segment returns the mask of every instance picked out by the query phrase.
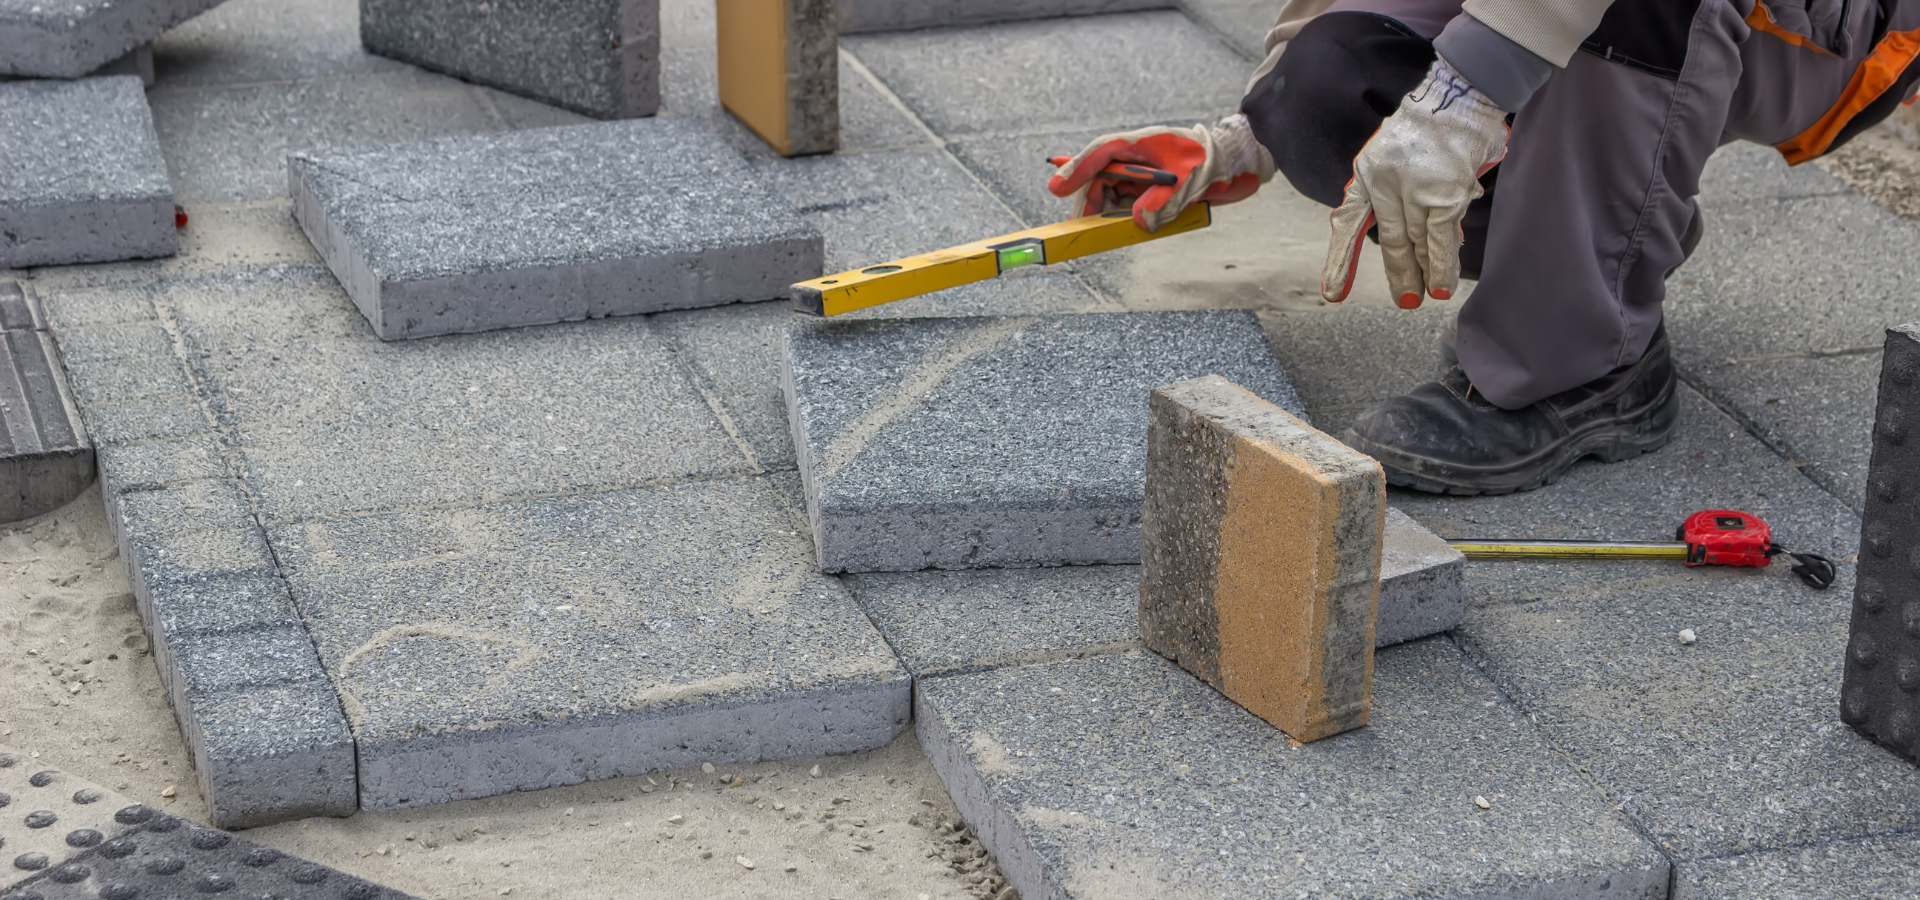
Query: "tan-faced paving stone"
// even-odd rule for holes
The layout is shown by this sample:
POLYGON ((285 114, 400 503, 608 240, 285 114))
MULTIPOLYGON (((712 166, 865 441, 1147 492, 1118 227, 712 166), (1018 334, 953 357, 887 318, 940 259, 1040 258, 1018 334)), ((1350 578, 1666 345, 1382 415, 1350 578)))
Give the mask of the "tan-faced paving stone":
POLYGON ((820 565, 826 571, 872 571, 1137 562, 1146 454, 1146 393, 1157 386, 1217 373, 1295 411, 1301 409, 1253 316, 1241 310, 1022 317, 968 317, 800 323, 786 335, 783 379, 820 565))
POLYGON ((360 6, 360 37, 370 51, 599 118, 628 118, 654 115, 660 101, 660 0, 495 0, 480 12, 461 0, 366 0, 360 6))
POLYGON ((222 0, 69 0, 55 4, 38 0, 8 0, 0 5, 0 74, 50 78, 79 78, 149 43, 170 27, 217 5, 222 0))
POLYGON ((926 678, 918 684, 916 707, 919 739, 962 812, 1023 898, 1447 897, 1664 898, 1670 866, 1445 639, 1433 639, 1382 651, 1377 669, 1374 720, 1363 729, 1302 746, 1154 654, 1126 654, 926 678))
POLYGON ((379 336, 391 340, 770 299, 822 271, 820 235, 757 183, 745 162, 705 127, 690 118, 568 126, 416 143, 296 154, 289 161, 295 217, 379 336))
POLYGON ((476 507, 348 518, 279 527, 272 538, 308 627, 342 696, 357 740, 361 807, 371 809, 413 806, 673 768, 703 760, 744 762, 850 752, 882 746, 907 725, 910 678, 840 584, 817 573, 793 511, 769 480, 753 477, 476 507))
MULTIPOLYGON (((0 268, 19 268, 166 256, 177 251, 173 193, 140 80, 127 75, 74 81, 27 81, 0 83, 0 157, 7 161, 0 169, 0 268)), ((4 25, 0 25, 0 46, 5 44, 4 25)))
POLYGON ((405 900, 407 895, 156 810, 61 771, 38 756, 0 745, 0 849, 0 896, 13 900, 127 900, 235 892, 241 896, 270 896, 296 900, 349 897, 355 900, 405 900))
POLYGON ((1314 741, 1367 724, 1385 517, 1385 476, 1379 464, 1227 379, 1212 374, 1154 389, 1149 404, 1146 494, 1141 531, 1140 633, 1145 644, 1300 741, 1314 741))

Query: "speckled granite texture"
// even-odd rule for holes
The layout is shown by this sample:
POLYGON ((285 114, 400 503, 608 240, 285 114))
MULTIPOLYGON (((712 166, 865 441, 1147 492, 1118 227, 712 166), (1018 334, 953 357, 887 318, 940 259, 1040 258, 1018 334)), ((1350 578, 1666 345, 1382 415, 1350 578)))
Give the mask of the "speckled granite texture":
POLYGON ((1244 310, 805 322, 790 327, 784 346, 783 382, 820 565, 825 571, 873 571, 1138 562, 1146 450, 1146 395, 1155 387, 1206 374, 1222 374, 1296 413, 1304 413, 1254 316, 1244 310))
POLYGON ((837 0, 842 16, 842 28, 845 33, 896 31, 958 25, 975 25, 995 22, 1170 8, 1177 4, 1172 0, 1005 0, 837 0))
POLYGON ((220 0, 13 0, 0 0, 0 75, 77 79, 148 43, 173 26, 220 4, 220 0))
POLYGON ((819 233, 761 187, 743 160, 705 126, 689 118, 666 118, 560 127, 421 142, 295 154, 289 161, 295 217, 381 338, 402 339, 767 299, 783 295, 789 284, 819 275, 823 250, 819 233))
POLYGON ((653 116, 660 103, 660 37, 659 0, 366 0, 360 3, 360 38, 369 51, 602 119, 653 116))
POLYGON ((140 79, 129 75, 71 81, 25 81, 0 83, 0 179, 0 268, 74 264, 172 255, 177 249, 172 191, 140 79))

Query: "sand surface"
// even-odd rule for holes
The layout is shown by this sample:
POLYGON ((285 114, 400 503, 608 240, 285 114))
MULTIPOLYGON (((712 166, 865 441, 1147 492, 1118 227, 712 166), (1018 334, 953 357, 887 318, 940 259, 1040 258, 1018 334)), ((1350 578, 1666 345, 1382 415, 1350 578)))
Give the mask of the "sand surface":
MULTIPOLYGON (((398 812, 303 820, 244 832, 248 838, 426 898, 521 896, 570 900, 590 898, 1013 898, 1013 893, 960 818, 910 731, 878 752, 817 760, 682 770, 398 812)), ((173 813, 203 821, 207 812, 183 741, 164 694, 96 486, 62 510, 0 529, 0 742, 28 751, 47 766, 61 768, 173 813)))

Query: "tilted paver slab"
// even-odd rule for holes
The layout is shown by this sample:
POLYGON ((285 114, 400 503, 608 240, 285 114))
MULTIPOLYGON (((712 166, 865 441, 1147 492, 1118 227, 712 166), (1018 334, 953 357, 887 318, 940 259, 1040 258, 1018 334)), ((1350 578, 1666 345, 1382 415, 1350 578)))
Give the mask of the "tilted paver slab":
POLYGON ((1375 623, 1386 510, 1384 473, 1378 463, 1223 377, 1208 375, 1153 389, 1149 403, 1147 475, 1142 530, 1140 627, 1144 643, 1299 741, 1317 740, 1367 724, 1370 705, 1375 623))
POLYGON ((56 348, 36 305, 18 282, 0 280, 0 522, 18 521, 57 509, 79 495, 94 480, 95 450, 77 407, 56 348))
POLYGON ((0 74, 53 78, 79 78, 152 41, 169 28, 219 4, 220 0, 23 0, 0 0, 0 74))
POLYGON ((748 762, 868 750, 891 741, 908 723, 910 678, 841 585, 815 571, 796 517, 766 478, 753 478, 290 525, 272 534, 300 607, 345 703, 357 739, 362 808, 407 807, 674 768, 706 760, 748 762))
POLYGON ((770 299, 821 271, 820 234, 759 185, 742 158, 703 125, 687 118, 567 126, 406 144, 296 153, 289 162, 296 218, 379 336, 390 340, 770 299))
POLYGON ((0 83, 0 180, 0 268, 75 264, 173 255, 177 248, 173 195, 141 81, 130 75, 71 81, 25 81, 0 83))
POLYGON ((660 104, 660 0, 494 0, 478 8, 464 0, 368 0, 360 4, 360 38, 369 51, 599 118, 623 118, 654 115, 660 104))
POLYGON ((1241 310, 1048 316, 799 322, 788 331, 782 377, 821 568, 829 572, 1138 562, 1146 450, 1146 395, 1155 387, 1207 374, 1220 374, 1297 413, 1302 411, 1253 314, 1241 310))
POLYGON ((1869 738, 1910 761, 1920 761, 1920 704, 1914 696, 1920 685, 1920 600, 1915 600, 1916 526, 1914 491, 1920 488, 1920 453, 1913 436, 1920 411, 1920 323, 1888 329, 1873 432, 1873 440, 1840 711, 1842 719, 1869 738))
POLYGON ((985 24, 995 22, 1169 8, 1177 4, 1172 0, 1041 0, 1035 3, 1016 0, 838 0, 841 11, 843 33, 882 32, 948 26, 985 24))
POLYGON ((294 900, 406 900, 407 895, 152 808, 57 769, 37 757, 0 744, 0 796, 10 801, 0 805, 0 895, 8 900, 129 900, 236 892, 240 896, 268 896, 294 900))
POLYGON ((917 734, 957 805, 1023 898, 1446 897, 1663 898, 1670 866, 1444 638, 1382 650, 1377 664, 1374 722, 1362 729, 1302 746, 1155 654, 1126 654, 921 679, 916 696, 917 734))

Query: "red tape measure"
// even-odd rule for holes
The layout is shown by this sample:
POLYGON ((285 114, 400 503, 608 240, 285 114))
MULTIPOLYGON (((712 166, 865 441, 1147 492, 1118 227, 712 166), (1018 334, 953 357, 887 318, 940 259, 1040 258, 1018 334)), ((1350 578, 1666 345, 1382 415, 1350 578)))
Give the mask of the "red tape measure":
POLYGON ((1786 554, 1797 561, 1790 571, 1808 585, 1820 590, 1831 586, 1837 574, 1836 565, 1822 554, 1789 552, 1773 541, 1770 526, 1758 516, 1734 510, 1709 510, 1693 514, 1677 530, 1676 539, 1687 544, 1686 566, 1713 565, 1763 567, 1770 564, 1774 556, 1786 554))

